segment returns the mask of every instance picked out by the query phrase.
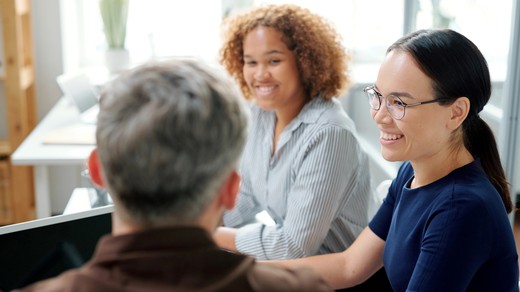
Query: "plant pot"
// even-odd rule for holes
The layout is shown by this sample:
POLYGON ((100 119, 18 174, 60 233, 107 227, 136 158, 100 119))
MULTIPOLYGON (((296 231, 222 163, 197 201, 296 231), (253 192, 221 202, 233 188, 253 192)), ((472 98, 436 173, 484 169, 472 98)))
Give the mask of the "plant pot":
POLYGON ((128 49, 108 49, 105 53, 105 65, 110 73, 110 74, 114 74, 119 72, 128 68, 130 63, 130 57, 128 49))

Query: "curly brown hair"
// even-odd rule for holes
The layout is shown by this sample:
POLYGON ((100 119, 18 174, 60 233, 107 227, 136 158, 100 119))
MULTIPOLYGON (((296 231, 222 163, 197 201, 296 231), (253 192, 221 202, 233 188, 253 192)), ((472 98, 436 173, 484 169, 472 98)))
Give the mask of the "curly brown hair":
POLYGON ((243 55, 243 42, 248 33, 259 26, 274 28, 283 35, 283 40, 289 50, 294 52, 301 80, 305 91, 310 98, 316 97, 319 93, 324 99, 330 99, 346 90, 349 83, 347 72, 347 63, 350 57, 341 43, 341 38, 331 24, 319 15, 313 13, 307 9, 295 5, 286 4, 282 5, 270 5, 260 6, 246 12, 227 19, 223 21, 224 35, 224 41, 220 53, 220 62, 225 68, 236 80, 246 98, 251 98, 243 73, 244 60, 243 55))

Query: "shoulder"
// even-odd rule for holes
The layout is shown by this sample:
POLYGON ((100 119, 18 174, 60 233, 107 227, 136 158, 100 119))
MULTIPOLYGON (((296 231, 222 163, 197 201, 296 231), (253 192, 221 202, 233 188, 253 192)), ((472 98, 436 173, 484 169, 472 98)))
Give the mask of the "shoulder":
POLYGON ((434 206, 440 210, 453 210, 454 215, 454 219, 471 218, 476 224, 477 220, 483 229, 484 224, 491 227, 508 217, 505 208, 499 194, 477 162, 462 167, 454 171, 447 176, 436 182, 434 190, 440 194, 434 202, 434 206))
POLYGON ((331 287, 317 274, 310 267, 300 267, 288 268, 271 265, 260 263, 256 263, 252 268, 248 274, 248 279, 252 286, 253 290, 258 291, 332 291, 331 287))
POLYGON ((355 127, 354 123, 350 117, 348 116, 341 103, 337 98, 333 98, 329 100, 326 100, 321 98, 317 98, 311 101, 310 112, 317 117, 315 121, 319 126, 328 125, 338 127, 355 133, 355 127))
POLYGON ((499 194, 481 167, 480 162, 476 161, 456 170, 449 174, 447 182, 440 182, 446 185, 452 186, 447 190, 452 192, 452 200, 461 200, 469 207, 484 209, 497 205, 501 206, 502 202, 499 194))
MULTIPOLYGON (((355 125, 351 118, 347 115, 340 102, 340 101, 335 98, 328 100, 317 98, 312 100, 302 111, 299 118, 302 123, 306 125, 304 128, 305 135, 312 139, 325 142, 324 138, 332 141, 337 140, 342 143, 346 141, 350 143, 358 141, 355 125)), ((344 145, 346 146, 351 147, 351 145, 344 145)))

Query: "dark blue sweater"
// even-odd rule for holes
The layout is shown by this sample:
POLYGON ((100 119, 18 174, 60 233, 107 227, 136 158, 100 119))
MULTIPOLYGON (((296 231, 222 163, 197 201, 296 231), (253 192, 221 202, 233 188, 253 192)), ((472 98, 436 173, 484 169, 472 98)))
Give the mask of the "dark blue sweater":
POLYGON ((490 182, 482 168, 479 159, 456 170, 439 180, 423 187, 410 189, 410 184, 414 176, 411 164, 407 162, 402 165, 381 207, 369 225, 372 231, 386 242, 384 253, 384 265, 393 289, 399 291, 518 291, 518 259, 511 225, 499 194, 490 182))

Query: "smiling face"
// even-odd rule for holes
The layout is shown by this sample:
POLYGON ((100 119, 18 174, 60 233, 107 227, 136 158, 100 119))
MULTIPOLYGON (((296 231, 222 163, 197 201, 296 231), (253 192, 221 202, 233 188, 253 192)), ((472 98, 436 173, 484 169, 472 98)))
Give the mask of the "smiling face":
POLYGON ((297 65, 294 53, 288 49, 286 45, 282 40, 282 34, 273 28, 259 26, 245 36, 243 47, 244 51, 244 64, 243 71, 245 79, 252 96, 257 104, 264 109, 273 110, 278 114, 289 115, 295 116, 303 106, 306 100, 305 93, 300 79, 297 65))
MULTIPOLYGON (((384 105, 387 100, 383 99, 380 111, 371 110, 371 114, 380 130, 381 151, 384 158, 389 161, 402 161, 409 160, 413 162, 435 162, 444 159, 449 156, 450 148, 450 137, 452 130, 448 125, 451 114, 450 106, 443 106, 436 103, 425 104, 419 106, 406 108, 404 117, 400 120, 393 119, 384 105)), ((382 64, 375 85, 376 90, 385 97, 391 94, 400 97, 404 103, 409 104, 431 100, 436 98, 433 91, 431 79, 419 69, 411 56, 407 53, 397 50, 389 53, 382 64)))

